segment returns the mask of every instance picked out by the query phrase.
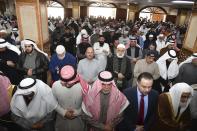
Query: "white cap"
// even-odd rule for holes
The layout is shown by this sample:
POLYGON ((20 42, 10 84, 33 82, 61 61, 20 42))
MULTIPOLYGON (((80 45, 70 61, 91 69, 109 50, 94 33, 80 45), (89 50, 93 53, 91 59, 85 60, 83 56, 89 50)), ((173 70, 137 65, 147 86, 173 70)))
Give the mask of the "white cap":
POLYGON ((1 31, 0 29, 0 33, 7 33, 7 31, 3 29, 1 31))
POLYGON ((117 48, 124 48, 125 50, 125 45, 123 44, 118 44, 117 48))
POLYGON ((12 28, 13 33, 14 32, 17 32, 18 30, 18 28, 12 28))
POLYGON ((65 47, 62 45, 58 45, 56 48, 56 52, 57 54, 61 54, 65 53, 65 47))
POLYGON ((125 35, 129 33, 128 31, 123 31, 123 35, 124 33, 125 35))
POLYGON ((4 39, 0 38, 0 48, 3 48, 8 46, 8 41, 7 43, 4 39))
POLYGON ((159 37, 164 37, 164 34, 159 34, 159 37))
POLYGON ((149 36, 150 37, 154 37, 151 33, 149 36))

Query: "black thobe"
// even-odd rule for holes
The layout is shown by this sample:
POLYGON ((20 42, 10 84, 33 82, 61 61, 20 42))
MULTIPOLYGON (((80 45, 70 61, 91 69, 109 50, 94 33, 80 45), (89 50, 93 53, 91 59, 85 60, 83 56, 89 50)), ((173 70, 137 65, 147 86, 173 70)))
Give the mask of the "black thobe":
POLYGON ((16 64, 18 60, 19 57, 17 53, 11 50, 7 49, 4 51, 0 52, 0 69, 10 80, 12 84, 17 85, 19 84, 19 80, 21 79, 18 79, 17 71, 15 67, 11 67, 7 65, 7 61, 11 61, 16 64))

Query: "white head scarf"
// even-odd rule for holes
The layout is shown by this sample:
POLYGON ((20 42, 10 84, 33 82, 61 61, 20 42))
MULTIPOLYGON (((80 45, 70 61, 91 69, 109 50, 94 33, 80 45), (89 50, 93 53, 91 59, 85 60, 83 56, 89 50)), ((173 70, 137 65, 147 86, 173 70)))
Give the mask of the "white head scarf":
POLYGON ((156 62, 158 64, 161 77, 166 80, 168 77, 168 79, 172 79, 176 77, 177 76, 179 72, 179 68, 177 63, 178 61, 178 60, 176 56, 176 52, 174 50, 170 50, 167 52, 159 58, 156 62), (168 69, 167 70, 166 64, 166 60, 170 58, 174 59, 173 60, 170 64, 168 69))
POLYGON ((18 42, 20 41, 19 36, 19 32, 18 28, 12 28, 12 32, 11 30, 12 33, 11 38, 17 42, 18 42), (16 38, 14 35, 15 31, 18 35, 16 38))
MULTIPOLYGON (((169 92, 170 96, 171 96, 173 109, 175 114, 177 114, 179 105, 180 103, 181 96, 183 92, 186 93, 191 93, 191 96, 193 96, 193 91, 192 87, 185 83, 178 83, 174 85, 170 88, 169 92)), ((185 111, 189 104, 191 100, 191 97, 190 97, 187 102, 187 105, 186 106, 181 108, 180 113, 180 115, 185 111)))
POLYGON ((87 31, 84 29, 82 29, 80 33, 78 35, 76 39, 76 44, 79 45, 81 41, 82 37, 82 35, 88 35, 87 31))
POLYGON ((50 87, 46 84, 40 80, 36 79, 37 80, 30 78, 24 78, 20 83, 20 84, 11 100, 11 111, 16 115, 20 117, 22 117, 29 120, 30 122, 35 123, 39 121, 44 118, 47 114, 51 112, 56 108, 58 104, 53 95, 50 87), (31 93, 32 92, 34 92, 35 93, 33 98, 29 105, 27 106, 24 100, 23 95, 27 95, 31 93))
POLYGON ((120 43, 121 44, 118 44, 117 48, 121 48, 125 49, 126 48, 125 45, 120 43))
POLYGON ((21 52, 17 47, 13 45, 1 38, 0 39, 0 48, 2 48, 6 47, 10 50, 11 50, 15 52, 19 55, 21 54, 21 52))
POLYGON ((6 33, 7 35, 7 31, 5 29, 1 29, 0 32, 1 33, 6 33))
POLYGON ((33 45, 35 49, 39 52, 43 54, 47 57, 48 57, 48 54, 44 52, 39 49, 34 41, 29 39, 26 39, 21 41, 21 46, 24 52, 25 50, 25 45, 33 45))
POLYGON ((167 47, 169 45, 175 45, 175 41, 173 40, 170 40, 166 41, 165 47, 167 47))
POLYGON ((194 58, 197 58, 197 53, 195 53, 189 57, 184 61, 179 64, 179 69, 183 64, 187 63, 191 63, 194 58))

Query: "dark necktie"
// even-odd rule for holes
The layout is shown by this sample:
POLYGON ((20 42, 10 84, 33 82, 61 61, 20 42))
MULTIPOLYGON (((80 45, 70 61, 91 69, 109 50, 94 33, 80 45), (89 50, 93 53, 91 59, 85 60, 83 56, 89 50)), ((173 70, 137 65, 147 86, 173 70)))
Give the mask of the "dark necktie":
POLYGON ((139 112, 138 117, 138 123, 139 125, 143 125, 144 123, 144 95, 141 95, 140 104, 139 112))

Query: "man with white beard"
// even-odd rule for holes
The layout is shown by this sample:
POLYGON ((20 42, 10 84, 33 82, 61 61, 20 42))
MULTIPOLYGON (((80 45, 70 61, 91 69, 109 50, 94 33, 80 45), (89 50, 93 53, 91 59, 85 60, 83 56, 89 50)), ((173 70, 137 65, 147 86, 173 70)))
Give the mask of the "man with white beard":
POLYGON ((167 46, 165 45, 166 43, 164 42, 166 42, 164 38, 165 38, 164 34, 160 34, 159 33, 158 38, 156 41, 157 48, 156 49, 159 53, 161 49, 167 46))
POLYGON ((126 49, 124 44, 119 44, 117 47, 116 51, 116 55, 112 56, 113 57, 108 57, 107 61, 107 65, 106 70, 111 71, 113 75, 117 86, 120 91, 121 89, 121 91, 127 87, 127 80, 128 82, 130 78, 131 79, 132 72, 131 69, 131 65, 130 61, 125 55, 125 51, 126 49))
POLYGON ((164 93, 159 96, 158 104, 157 117, 153 126, 152 127, 151 131, 186 131, 189 127, 191 123, 190 119, 190 112, 189 105, 191 101, 191 99, 193 95, 193 91, 192 87, 185 83, 178 83, 173 86, 170 89, 168 93, 164 93))

